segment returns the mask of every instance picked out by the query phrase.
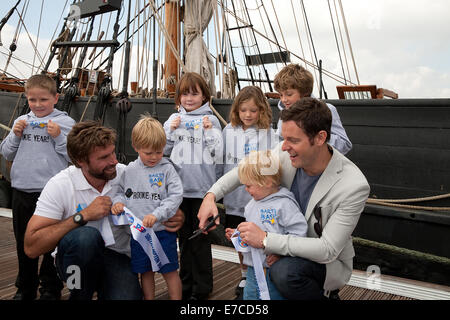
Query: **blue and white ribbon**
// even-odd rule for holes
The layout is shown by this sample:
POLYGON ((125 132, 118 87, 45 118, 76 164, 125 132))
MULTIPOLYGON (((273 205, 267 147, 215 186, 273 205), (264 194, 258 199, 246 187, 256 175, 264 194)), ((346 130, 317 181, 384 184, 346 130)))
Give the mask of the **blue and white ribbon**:
POLYGON ((270 300, 270 296, 263 267, 263 261, 261 260, 261 256, 259 252, 261 250, 250 246, 243 241, 240 236, 240 232, 236 229, 231 238, 231 240, 235 248, 238 252, 251 253, 253 264, 254 269, 261 300, 270 300))
POLYGON ((155 233, 152 228, 145 228, 141 220, 134 215, 128 208, 124 207, 124 211, 118 215, 112 215, 112 220, 115 225, 129 225, 133 239, 137 241, 142 247, 150 259, 153 271, 155 272, 160 270, 164 265, 169 263, 169 261, 155 233))

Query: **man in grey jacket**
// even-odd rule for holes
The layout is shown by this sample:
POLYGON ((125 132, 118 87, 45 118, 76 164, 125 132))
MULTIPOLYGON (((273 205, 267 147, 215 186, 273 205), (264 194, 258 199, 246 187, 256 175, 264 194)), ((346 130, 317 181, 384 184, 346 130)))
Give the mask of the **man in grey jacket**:
MULTIPOLYGON (((349 281, 352 272, 354 252, 351 237, 369 194, 370 189, 366 179, 357 166, 335 149, 328 144, 331 124, 331 112, 324 103, 312 98, 303 98, 281 114, 283 124, 282 131, 284 140, 276 149, 280 154, 280 164, 283 169, 282 184, 293 192, 303 211, 308 224, 308 230, 306 238, 264 232, 254 224, 247 222, 240 224, 238 228, 244 241, 253 247, 264 248, 265 254, 272 254, 268 262, 272 269, 272 279, 282 295, 288 299, 320 299, 324 297, 337 296, 337 291, 349 281), (273 255, 286 256, 280 259, 273 255)), ((217 213, 215 202, 239 185, 237 170, 232 170, 221 178, 207 193, 198 214, 200 228, 204 226, 208 217, 217 213)))

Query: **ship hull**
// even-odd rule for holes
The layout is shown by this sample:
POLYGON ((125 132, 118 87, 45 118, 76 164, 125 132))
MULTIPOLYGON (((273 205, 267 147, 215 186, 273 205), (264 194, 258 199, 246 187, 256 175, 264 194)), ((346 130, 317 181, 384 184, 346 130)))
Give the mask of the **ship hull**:
MULTIPOLYGON (((329 102, 336 106, 348 135, 353 144, 353 148, 347 155, 361 170, 367 178, 371 187, 371 197, 397 199, 426 197, 450 193, 450 145, 448 138, 450 134, 450 99, 432 99, 404 100, 372 100, 364 101, 330 100, 329 102)), ((450 259, 450 214, 446 212, 393 208, 368 203, 352 236, 390 245, 450 259)), ((128 162, 134 160, 137 155, 131 146, 130 131, 142 113, 156 114, 159 121, 164 122, 175 111, 173 99, 157 99, 155 111, 152 99, 131 98, 132 108, 127 115, 124 153, 128 162)), ((19 94, 3 92, 0 97, 1 105, 0 114, 2 123, 7 125, 12 114, 23 107, 25 99, 18 100, 19 94)), ((93 118, 96 106, 96 98, 80 97, 73 106, 70 114, 76 121, 93 118)), ((357 255, 355 259, 356 265, 384 264, 378 260, 382 256, 380 252, 364 245, 355 245, 357 255)), ((106 109, 104 125, 118 129, 119 115, 114 105, 117 100, 113 99, 111 103, 106 109)), ((213 99, 213 105, 226 121, 232 100, 213 99)), ((414 205, 437 206, 450 206, 450 198, 436 201, 414 203, 414 205)), ((275 120, 279 118, 279 112, 276 100, 269 99, 275 120)), ((396 268, 393 262, 384 261, 385 270, 396 275, 396 268)), ((432 281, 449 285, 449 280, 443 274, 432 281)), ((2 159, 2 174, 8 177, 4 163, 2 159)), ((415 273, 430 274, 426 270, 419 271, 415 273)), ((57 107, 62 104, 62 97, 57 107)), ((447 266, 438 265, 439 268, 447 266)))

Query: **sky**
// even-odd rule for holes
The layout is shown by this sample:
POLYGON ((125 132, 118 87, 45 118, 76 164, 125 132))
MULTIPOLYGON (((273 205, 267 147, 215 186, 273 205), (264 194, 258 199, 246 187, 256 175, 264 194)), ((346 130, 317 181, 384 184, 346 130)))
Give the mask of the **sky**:
MULTIPOLYGON (((389 89, 399 94, 399 98, 450 98, 450 31, 448 20, 450 13, 450 1, 446 0, 419 1, 418 0, 341 0, 344 8, 360 84, 374 84, 378 87, 389 89)), ((304 0, 318 58, 322 60, 324 68, 338 74, 343 74, 336 48, 327 0, 304 0)), ((38 46, 44 62, 48 56, 48 45, 62 12, 65 0, 44 0, 44 9, 41 22, 40 38, 38 46)), ((283 5, 279 18, 281 29, 285 30, 285 40, 289 49, 299 52, 299 42, 291 9, 291 0, 275 0, 276 7, 283 5)), ((16 30, 18 16, 15 12, 0 34, 2 42, 0 49, 0 69, 4 70, 11 40, 16 30)), ((23 61, 30 63, 34 60, 37 65, 40 59, 34 56, 27 33, 22 27, 17 48, 14 56, 23 61)), ((42 0, 31 0, 25 19, 28 33, 35 39, 39 22, 42 0)), ((32 68, 13 58, 7 71, 20 77, 26 78, 31 75, 32 68)), ((329 98, 337 98, 336 83, 330 79, 324 78, 325 88, 329 98)), ((2 0, 0 11, 0 18, 4 17, 10 8, 15 4, 17 0, 2 0)), ((300 1, 294 0, 294 11, 298 11, 300 1)), ((270 0, 264 0, 269 12, 272 5, 270 0)), ((119 59, 115 59, 115 68, 119 69, 119 59)), ((357 82, 352 68, 352 81, 357 82)), ((247 1, 250 7, 252 1, 247 1)), ((336 4, 336 0, 329 1, 336 4)), ((23 10, 20 4, 19 11, 23 10)))

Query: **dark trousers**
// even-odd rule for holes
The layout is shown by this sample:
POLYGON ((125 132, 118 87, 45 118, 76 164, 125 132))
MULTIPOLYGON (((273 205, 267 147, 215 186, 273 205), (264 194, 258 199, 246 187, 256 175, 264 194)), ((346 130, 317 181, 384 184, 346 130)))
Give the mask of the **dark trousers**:
POLYGON ((325 300, 323 287, 326 275, 326 265, 310 261, 310 260, 298 257, 283 257, 272 265, 270 268, 270 277, 282 296, 289 300, 325 300))
POLYGON ((32 193, 23 192, 13 188, 12 191, 12 201, 13 227, 16 240, 16 246, 19 269, 15 284, 19 290, 34 297, 40 282, 41 288, 38 290, 42 293, 46 291, 59 295, 63 285, 57 275, 53 257, 51 256, 51 252, 44 254, 38 275, 38 266, 39 258, 32 259, 27 256, 24 251, 24 237, 28 222, 35 211, 37 201, 40 195, 40 192, 32 193))
POLYGON ((198 211, 203 199, 193 198, 184 198, 180 208, 184 213, 185 217, 185 221, 179 232, 180 264, 180 277, 182 282, 183 298, 187 298, 191 295, 207 296, 212 291, 213 287, 212 258, 211 249, 211 243, 208 235, 202 234, 191 240, 187 240, 198 227, 199 221, 197 217, 198 211))
POLYGON ((103 238, 98 230, 89 226, 84 226, 73 229, 62 238, 58 244, 58 251, 56 257, 56 264, 61 278, 66 282, 70 292, 70 300, 91 300, 95 291, 97 295, 98 300, 142 300, 142 295, 138 275, 132 272, 130 259, 127 255, 119 253, 105 247, 103 238))

